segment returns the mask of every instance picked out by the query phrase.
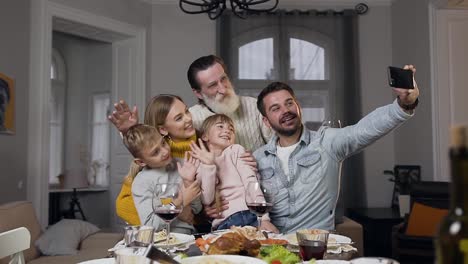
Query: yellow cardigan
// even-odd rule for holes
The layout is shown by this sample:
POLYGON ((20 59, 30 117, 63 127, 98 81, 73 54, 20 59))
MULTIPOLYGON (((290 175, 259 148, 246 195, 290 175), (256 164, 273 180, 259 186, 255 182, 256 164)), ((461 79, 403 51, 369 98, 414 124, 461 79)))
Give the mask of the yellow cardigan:
MULTIPOLYGON (((131 189, 133 178, 137 175, 138 167, 133 167, 125 178, 122 185, 121 190, 116 200, 116 212, 118 216, 130 225, 141 225, 141 222, 139 218, 138 213, 133 200, 131 189)), ((171 150, 171 155, 175 158, 183 159, 186 151, 190 150, 190 144, 193 140, 195 143, 197 138, 195 134, 193 137, 185 141, 179 142, 174 142, 169 139, 168 142, 170 146, 171 150)), ((137 166, 134 162, 131 166, 137 166)))
POLYGON ((130 225, 139 225, 141 224, 133 199, 131 190, 131 186, 133 181, 133 177, 126 176, 124 180, 122 185, 121 190, 116 200, 116 212, 118 216, 130 225))

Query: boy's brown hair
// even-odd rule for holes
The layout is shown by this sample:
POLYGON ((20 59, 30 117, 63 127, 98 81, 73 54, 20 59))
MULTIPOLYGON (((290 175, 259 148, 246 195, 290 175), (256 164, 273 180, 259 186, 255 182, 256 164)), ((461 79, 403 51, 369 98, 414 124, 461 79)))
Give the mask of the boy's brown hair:
POLYGON ((133 156, 135 158, 141 158, 141 151, 156 144, 160 142, 162 137, 156 128, 152 126, 142 124, 138 124, 131 127, 126 133, 123 138, 123 142, 126 147, 133 156))

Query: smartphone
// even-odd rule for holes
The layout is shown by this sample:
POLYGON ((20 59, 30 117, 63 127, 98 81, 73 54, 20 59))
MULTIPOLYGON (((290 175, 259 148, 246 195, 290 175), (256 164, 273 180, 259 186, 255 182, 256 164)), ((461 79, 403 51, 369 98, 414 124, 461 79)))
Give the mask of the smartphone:
POLYGON ((408 89, 414 89, 413 80, 413 74, 412 70, 408 70, 396 67, 389 66, 388 69, 388 78, 389 84, 391 87, 408 89))

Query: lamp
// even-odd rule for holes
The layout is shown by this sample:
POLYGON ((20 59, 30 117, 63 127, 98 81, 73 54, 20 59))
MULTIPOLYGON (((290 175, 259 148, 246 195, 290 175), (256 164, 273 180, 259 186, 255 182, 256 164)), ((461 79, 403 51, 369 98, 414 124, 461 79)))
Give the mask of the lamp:
POLYGON ((213 20, 219 17, 223 12, 226 8, 226 2, 229 1, 230 3, 231 11, 237 16, 241 18, 245 18, 242 13, 245 11, 250 12, 268 12, 272 11, 277 7, 279 0, 179 0, 179 6, 182 11, 189 14, 196 14, 207 13, 209 18, 213 20))
POLYGON ((85 188, 89 186, 85 169, 71 169, 66 171, 64 179, 64 188, 73 190, 70 202, 69 203, 69 208, 66 212, 66 218, 75 218, 75 212, 80 212, 82 219, 86 221, 86 218, 81 207, 77 194, 77 189, 81 188, 85 188), (74 209, 76 205, 77 209, 74 209))

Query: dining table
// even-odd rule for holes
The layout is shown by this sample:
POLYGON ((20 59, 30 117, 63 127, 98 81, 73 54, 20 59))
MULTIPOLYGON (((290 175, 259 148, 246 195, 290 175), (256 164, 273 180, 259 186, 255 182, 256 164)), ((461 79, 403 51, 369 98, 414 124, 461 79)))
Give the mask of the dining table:
MULTIPOLYGON (((193 256, 202 255, 201 251, 197 252, 198 248, 195 244, 195 236, 175 233, 170 233, 178 238, 180 243, 176 244, 172 247, 165 246, 161 247, 163 250, 167 250, 171 255, 173 257, 180 260, 180 255, 189 256, 193 256)), ((114 259, 116 251, 120 249, 125 248, 124 242, 120 240, 120 242, 116 244, 114 248, 109 249, 109 253, 108 258, 97 259, 81 262, 81 264, 112 264, 116 263, 114 259)), ((356 249, 348 251, 342 251, 338 253, 334 253, 329 251, 325 253, 324 260, 341 260, 348 261, 358 257, 358 253, 356 249)), ((295 241, 291 244, 284 246, 291 252, 299 255, 299 249, 295 241)), ((284 235, 278 235, 273 236, 280 239, 284 238, 288 239, 288 236, 284 235)), ((211 236, 215 236, 219 233, 209 233, 202 236, 204 237, 211 236)), ((289 234, 289 240, 292 236, 292 234, 289 234)), ((344 237, 339 235, 333 234, 339 237, 344 237)))

